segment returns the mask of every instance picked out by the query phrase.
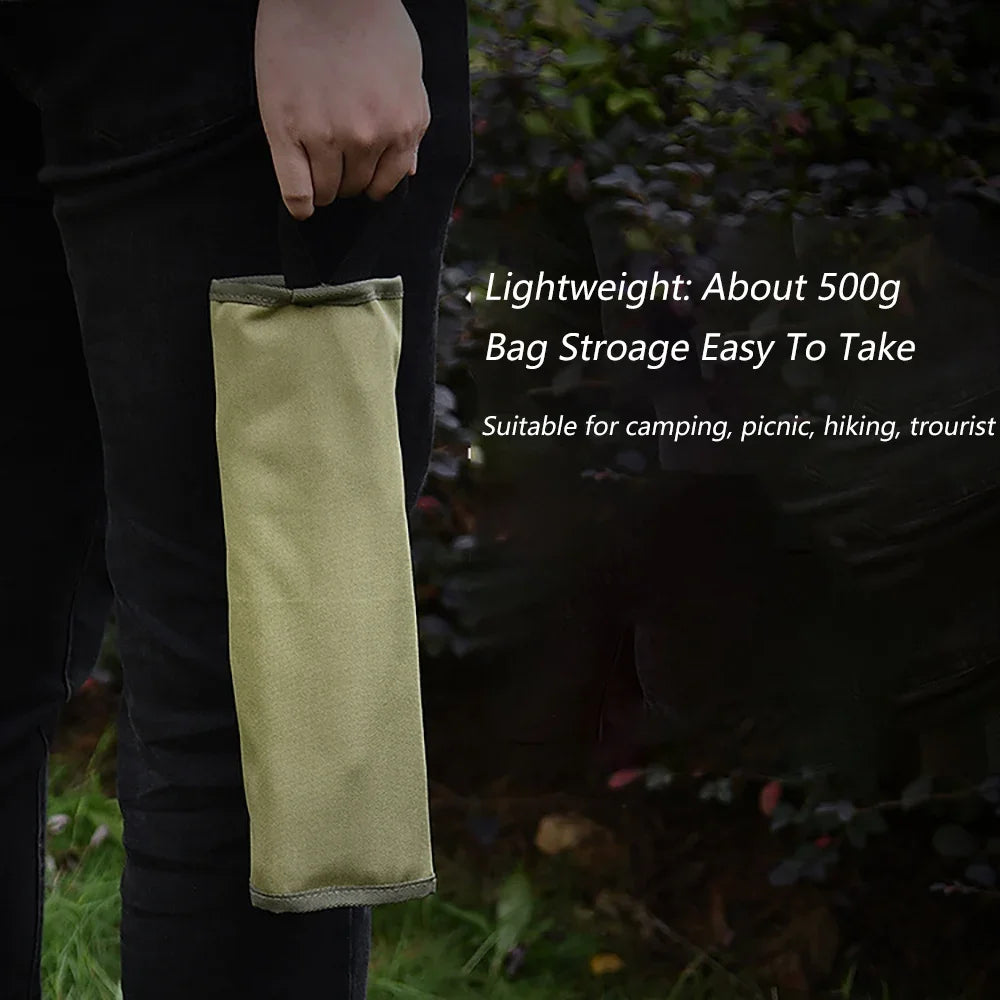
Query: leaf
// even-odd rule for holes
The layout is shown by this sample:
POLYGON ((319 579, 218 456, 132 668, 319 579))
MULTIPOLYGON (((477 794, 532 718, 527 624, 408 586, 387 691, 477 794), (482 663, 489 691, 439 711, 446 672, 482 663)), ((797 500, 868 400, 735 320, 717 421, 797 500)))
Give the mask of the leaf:
POLYGON ((847 102, 846 108, 853 118, 855 127, 862 131, 866 131, 873 122, 889 120, 892 116, 891 110, 881 101, 872 97, 863 97, 847 102))
POLYGON ((624 968, 625 964, 621 957, 614 953, 599 953, 592 956, 589 961, 589 967, 592 975, 599 976, 617 972, 624 968))
POLYGON ((598 824, 586 817, 574 813, 568 814, 558 814, 554 813, 542 817, 537 828, 535 838, 535 846, 545 854, 554 855, 578 846, 585 840, 602 829, 598 824))
POLYGON ((615 116, 636 105, 640 105, 646 108, 653 109, 658 108, 655 98, 651 92, 637 88, 629 90, 620 90, 609 94, 605 102, 608 113, 615 116))
POLYGON ((541 0, 533 19, 537 25, 553 28, 558 28, 570 35, 578 30, 582 14, 571 0, 541 0))
POLYGON ((646 770, 645 784, 646 788, 652 790, 665 788, 670 786, 674 779, 674 773, 664 767, 654 766, 646 770))
POLYGON ((570 69, 592 69, 602 65, 608 60, 608 51, 605 46, 592 42, 583 42, 569 48, 562 62, 562 67, 570 69))
POLYGON ((609 173, 596 177, 592 182, 595 187, 628 192, 637 196, 641 194, 643 189, 643 182, 637 170, 629 164, 618 164, 609 173))
POLYGON ((766 783, 761 789, 758 802, 761 813, 765 816, 769 817, 773 816, 782 796, 783 788, 782 783, 776 779, 766 783))
POLYGON ((715 800, 721 803, 728 804, 733 801, 733 793, 731 780, 728 778, 722 778, 708 781, 701 787, 699 793, 699 799, 703 801, 708 801, 715 800))
POLYGON ((433 474, 442 478, 449 479, 453 479, 457 477, 461 470, 461 461, 459 457, 442 451, 439 448, 437 452, 432 458, 429 467, 429 471, 433 474))
POLYGON ((807 177, 811 180, 823 182, 832 180, 837 176, 839 169, 837 165, 833 164, 818 163, 810 165, 807 171, 807 177))
POLYGON ((919 211, 923 211, 927 207, 928 201, 928 195, 923 189, 915 185, 908 185, 904 190, 905 195, 910 204, 919 211))
POLYGON ((856 810, 853 804, 847 800, 838 800, 840 801, 820 803, 816 806, 814 811, 817 816, 823 816, 832 815, 845 824, 849 823, 855 816, 856 810))
POLYGON ((990 804, 1000 804, 1000 775, 991 775, 982 782, 979 788, 980 795, 990 804))
POLYGON ((440 383, 436 383, 434 389, 434 404, 436 417, 453 412, 457 404, 457 400, 453 391, 447 386, 440 383))
POLYGON ((798 812, 795 807, 786 802, 778 802, 771 817, 770 829, 774 832, 787 826, 797 818, 798 812))
POLYGON ((634 102, 632 95, 627 91, 618 91, 608 95, 606 102, 606 107, 609 114, 613 116, 617 116, 631 106, 634 102))
POLYGON ((978 847, 975 838, 963 827, 957 824, 944 824, 935 831, 932 840, 933 847, 942 856, 955 858, 972 856, 978 847))
POLYGON ((516 871, 507 877, 500 889, 496 909, 497 926, 492 965, 495 975, 506 956, 515 948, 530 924, 533 908, 533 896, 530 882, 524 872, 516 871))
POLYGON ((421 615, 418 619, 418 627, 420 642, 429 655, 439 655, 447 646, 453 635, 453 629, 447 621, 439 616, 433 615, 421 615))
POLYGON ((588 138, 593 139, 595 135, 590 99, 578 94, 572 101, 571 112, 574 122, 583 134, 588 138))
POLYGON ((545 114, 539 111, 528 111, 522 114, 521 120, 526 132, 530 135, 539 136, 548 135, 553 132, 553 127, 551 122, 545 114))
POLYGON ((644 773, 644 769, 640 768, 628 768, 615 771, 608 779, 607 786, 612 789, 618 789, 633 783, 641 777, 644 773))
POLYGON ((968 866, 964 876, 967 880, 981 887, 990 889, 995 888, 997 881, 997 872, 992 866, 984 862, 979 862, 968 866))
POLYGON ((777 887, 786 887, 797 883, 800 877, 802 867, 801 862, 794 859, 786 859, 773 868, 769 874, 768 879, 771 885, 777 887))
POLYGON ((626 244, 630 250, 635 252, 652 251, 655 247, 654 240, 648 231, 640 227, 627 227, 624 232, 626 244))
POLYGON ((90 848, 95 848, 99 846, 108 838, 110 831, 107 824, 101 823, 95 830, 91 837, 89 844, 90 848))

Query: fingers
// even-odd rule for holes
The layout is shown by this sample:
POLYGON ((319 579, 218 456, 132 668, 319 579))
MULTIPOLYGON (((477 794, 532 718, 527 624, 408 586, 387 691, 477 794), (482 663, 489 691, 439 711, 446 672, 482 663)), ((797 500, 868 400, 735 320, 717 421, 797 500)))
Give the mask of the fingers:
POLYGON ((380 143, 376 137, 358 134, 340 138, 328 134, 297 137, 288 131, 278 141, 272 141, 272 157, 283 200, 293 218, 304 220, 313 214, 315 207, 329 205, 338 197, 349 197, 363 193, 377 201, 387 197, 405 176, 416 173, 418 148, 429 122, 428 112, 417 125, 387 144, 380 143))
POLYGON ((416 167, 416 149, 394 146, 386 149, 380 158, 370 182, 365 189, 366 196, 378 202, 388 196, 405 176, 414 174, 416 167))
POLYGON ((282 198, 291 215, 298 220, 303 220, 311 216, 314 210, 314 184, 309 159, 304 148, 292 139, 287 139, 271 143, 272 159, 282 198))
POLYGON ((345 157, 340 147, 335 142, 308 145, 306 149, 311 175, 314 201, 317 206, 324 206, 329 204, 341 193, 342 181, 345 171, 345 157))
POLYGON ((386 197, 406 175, 416 174, 419 146, 430 124, 430 107, 424 90, 422 111, 419 121, 403 136, 394 143, 390 143, 382 152, 372 177, 364 192, 371 198, 377 201, 386 197))
POLYGON ((345 166, 338 196, 348 197, 360 194, 370 185, 382 152, 382 147, 371 141, 362 140, 354 143, 344 157, 345 166))

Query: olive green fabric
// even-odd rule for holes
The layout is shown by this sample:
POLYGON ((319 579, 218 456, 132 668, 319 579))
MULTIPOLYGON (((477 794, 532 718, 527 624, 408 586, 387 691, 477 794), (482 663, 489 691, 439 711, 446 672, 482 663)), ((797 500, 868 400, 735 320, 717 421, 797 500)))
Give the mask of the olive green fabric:
POLYGON ((401 342, 402 283, 400 277, 289 291, 273 276, 213 281, 210 308, 216 390, 216 425, 227 556, 230 655, 251 834, 250 892, 253 905, 276 912, 392 902, 426 895, 436 889, 431 849, 414 599, 394 389, 401 342))

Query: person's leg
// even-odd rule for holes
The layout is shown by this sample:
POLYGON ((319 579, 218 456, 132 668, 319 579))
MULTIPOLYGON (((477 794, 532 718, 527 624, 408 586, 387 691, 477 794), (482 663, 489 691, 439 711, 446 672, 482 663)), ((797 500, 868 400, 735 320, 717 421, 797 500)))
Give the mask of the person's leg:
MULTIPOLYGON (((251 908, 248 895, 248 828, 227 644, 225 553, 214 429, 214 390, 207 296, 211 278, 278 272, 277 187, 252 97, 252 3, 141 6, 108 0, 77 8, 61 6, 56 39, 49 34, 27 68, 45 120, 49 161, 43 176, 55 191, 56 210, 72 278, 103 441, 108 504, 107 561, 114 586, 125 687, 120 729, 119 793, 125 819, 126 869, 123 881, 123 984, 127 1000, 235 995, 253 999, 316 994, 350 998, 364 996, 370 932, 370 910, 358 906, 305 914, 272 914, 251 908)), ((441 216, 451 204, 436 187, 435 223, 422 253, 419 234, 409 235, 409 259, 434 262, 402 274, 414 301, 430 303, 436 289, 441 216)), ((434 384, 425 360, 401 365, 400 380, 417 413, 427 413, 434 384)), ((427 459, 415 458, 403 412, 401 436, 412 496, 427 459)), ((410 313, 405 333, 433 358, 433 335, 410 313)), ((452 192, 465 165, 455 156, 452 192)), ((412 203, 415 219, 426 219, 417 194, 412 203)))
POLYGON ((321 985, 331 997, 355 1000, 365 995, 370 913, 358 907, 307 914, 274 915, 251 908, 247 888, 249 836, 227 644, 225 553, 214 430, 214 388, 206 290, 212 277, 270 272, 277 269, 274 207, 278 197, 263 136, 246 120, 214 130, 201 145, 128 172, 71 182, 70 171, 48 170, 77 302, 104 447, 108 503, 107 562, 114 588, 124 687, 119 729, 119 798, 125 820, 126 865, 122 885, 122 976, 127 1000, 236 995, 261 999, 311 994, 321 985))
POLYGON ((37 116, 6 80, 0 80, 0 110, 7 138, 0 161, 0 224, 8 249, 4 279, 7 290, 0 329, 3 357, 0 403, 0 453, 3 463, 1 508, 7 529, 0 579, 0 632, 3 638, 3 688, 0 703, 0 999, 21 1000, 39 997, 46 775, 47 756, 61 705, 89 672, 97 656, 110 598, 103 558, 104 502, 100 447, 70 286, 49 199, 35 178, 40 158, 37 116))
POLYGON ((238 993, 248 998, 293 996, 325 985, 331 997, 362 997, 367 959, 367 912, 355 907, 310 914, 271 915, 250 907, 247 884, 249 841, 227 641, 225 550, 214 431, 214 387, 206 295, 211 277, 272 272, 277 268, 274 206, 278 196, 260 134, 253 127, 158 165, 156 171, 69 188, 57 185, 56 207, 74 285, 104 444, 108 503, 107 560, 115 593, 124 693, 120 727, 119 796, 125 820, 126 867, 123 882, 122 960, 124 993, 129 1000, 238 993))

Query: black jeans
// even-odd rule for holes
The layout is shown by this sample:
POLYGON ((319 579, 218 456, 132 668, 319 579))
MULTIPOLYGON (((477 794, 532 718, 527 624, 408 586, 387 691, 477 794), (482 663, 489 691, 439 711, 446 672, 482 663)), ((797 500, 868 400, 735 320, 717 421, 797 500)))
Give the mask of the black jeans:
MULTIPOLYGON (((0 223, 8 248, 2 323, 4 388, 0 401, 6 541, 0 607, 5 666, 0 726, 0 999, 38 998, 46 762, 60 707, 91 667, 113 601, 125 682, 119 726, 119 797, 125 820, 122 941, 123 985, 127 999, 364 997, 370 942, 370 910, 359 906, 280 916, 251 908, 248 894, 248 827, 228 657, 224 548, 214 431, 214 398, 207 293, 212 277, 277 273, 279 196, 255 103, 252 58, 255 1, 223 0, 206 4, 33 0, 0 6, 0 64, 5 136, 0 162, 0 223)), ((470 153, 465 3, 451 0, 411 10, 423 43, 433 122, 421 148, 420 166, 373 261, 374 272, 404 276, 404 338, 397 397, 408 500, 412 505, 426 471, 431 436, 437 284, 446 226, 470 153)))

